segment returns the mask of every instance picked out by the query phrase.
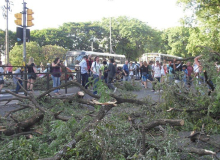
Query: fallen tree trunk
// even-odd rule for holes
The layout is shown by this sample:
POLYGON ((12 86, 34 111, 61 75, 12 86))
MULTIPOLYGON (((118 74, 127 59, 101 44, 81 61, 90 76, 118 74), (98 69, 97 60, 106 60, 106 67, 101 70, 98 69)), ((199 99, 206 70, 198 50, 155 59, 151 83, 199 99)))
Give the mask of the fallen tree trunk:
POLYGON ((4 130, 5 131, 0 132, 1 133, 7 136, 8 136, 19 133, 20 131, 28 128, 32 126, 36 123, 40 121, 42 118, 43 120, 44 114, 40 113, 37 114, 26 120, 22 122, 20 122, 12 126, 8 129, 4 130))

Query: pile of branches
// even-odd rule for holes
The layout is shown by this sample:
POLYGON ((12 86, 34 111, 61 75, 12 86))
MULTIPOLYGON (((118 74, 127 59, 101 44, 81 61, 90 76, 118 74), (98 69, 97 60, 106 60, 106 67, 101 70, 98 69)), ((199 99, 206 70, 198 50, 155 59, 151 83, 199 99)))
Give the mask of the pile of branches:
MULTIPOLYGON (((45 160, 59 160, 64 157, 68 159, 67 153, 69 149, 75 148, 77 144, 81 140, 82 140, 85 133, 89 133, 90 130, 94 128, 102 121, 112 108, 118 107, 119 104, 128 104, 128 103, 136 105, 148 105, 149 109, 157 104, 145 101, 147 100, 130 99, 132 98, 127 99, 117 95, 113 94, 109 94, 111 101, 103 103, 99 102, 100 95, 94 95, 88 90, 83 87, 77 82, 73 81, 66 82, 67 83, 55 88, 48 90, 36 97, 31 92, 27 92, 21 85, 22 90, 27 94, 27 96, 19 95, 14 93, 10 91, 5 91, 15 96, 15 98, 0 100, 1 101, 6 101, 6 104, 13 100, 17 100, 20 101, 19 105, 23 107, 11 111, 5 115, 5 120, 8 116, 15 122, 9 126, 0 126, 0 133, 6 135, 4 136, 18 137, 22 135, 30 136, 33 134, 41 134, 37 132, 25 132, 29 129, 34 125, 39 122, 44 118, 46 114, 52 117, 52 119, 57 120, 67 121, 72 117, 61 116, 62 111, 61 111, 55 113, 44 107, 42 102, 46 103, 50 103, 54 99, 59 99, 67 103, 75 102, 92 106, 100 106, 100 108, 96 115, 94 115, 92 120, 88 123, 73 137, 71 141, 64 145, 60 151, 56 153, 53 157, 42 159, 45 160), (80 91, 74 94, 67 96, 52 97, 50 94, 53 90, 64 87, 70 85, 80 88, 80 91), (20 122, 12 114, 27 108, 31 109, 36 113, 32 117, 20 122), (85 94, 90 95, 93 99, 90 100, 84 99, 85 94)), ((146 151, 146 141, 145 136, 148 131, 159 127, 161 131, 165 132, 165 130, 162 126, 166 125, 175 126, 184 126, 184 119, 160 119, 154 120, 150 122, 138 124, 135 121, 135 117, 130 116, 128 120, 129 120, 133 129, 141 131, 142 135, 142 142, 141 151, 142 149, 141 155, 145 155, 146 151)), ((184 151, 201 155, 216 155, 216 153, 208 150, 192 148, 180 148, 181 153, 184 149, 184 151)))

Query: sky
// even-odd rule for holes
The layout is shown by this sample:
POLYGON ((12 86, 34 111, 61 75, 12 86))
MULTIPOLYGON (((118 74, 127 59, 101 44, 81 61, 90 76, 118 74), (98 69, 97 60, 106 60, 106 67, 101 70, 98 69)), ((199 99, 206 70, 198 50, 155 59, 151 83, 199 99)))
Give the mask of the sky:
MULTIPOLYGON (((33 19, 34 26, 30 28, 32 30, 50 28, 57 28, 66 22, 79 22, 96 21, 100 21, 104 17, 110 17, 127 16, 132 18, 136 18, 146 23, 150 26, 154 28, 161 29, 165 29, 171 27, 180 26, 179 20, 184 17, 185 13, 184 13, 182 8, 176 5, 177 0, 25 0, 28 8, 33 10, 34 14, 34 21, 33 19)), ((11 7, 12 11, 9 15, 9 30, 16 31, 16 25, 14 22, 15 19, 14 14, 22 11, 22 6, 23 0, 10 0, 15 4, 11 7)), ((2 15, 0 15, 0 29, 5 29, 6 24, 4 19, 2 15)), ((0 0, 0 7, 4 6, 5 0, 0 0)))

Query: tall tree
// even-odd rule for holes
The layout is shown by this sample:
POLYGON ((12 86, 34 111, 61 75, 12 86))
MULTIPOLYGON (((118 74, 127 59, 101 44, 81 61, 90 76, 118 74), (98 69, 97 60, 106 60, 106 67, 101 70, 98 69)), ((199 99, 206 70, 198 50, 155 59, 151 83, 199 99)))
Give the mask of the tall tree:
POLYGON ((172 28, 171 28, 164 30, 162 35, 161 35, 163 42, 164 46, 163 51, 163 53, 165 53, 178 56, 184 57, 191 56, 191 53, 189 53, 186 47, 187 47, 189 36, 190 38, 190 31, 189 33, 190 28, 186 27, 174 27, 172 28))

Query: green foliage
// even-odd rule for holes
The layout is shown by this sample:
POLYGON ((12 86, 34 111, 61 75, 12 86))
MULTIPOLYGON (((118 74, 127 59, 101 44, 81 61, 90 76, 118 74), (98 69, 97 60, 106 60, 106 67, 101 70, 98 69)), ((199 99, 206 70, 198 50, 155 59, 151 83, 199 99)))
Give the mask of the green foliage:
POLYGON ((5 149, 4 149, 0 151, 1 155, 0 159, 15 160, 30 160, 37 159, 37 157, 35 151, 37 151, 38 147, 38 145, 36 141, 32 141, 28 140, 24 137, 21 137, 21 138, 17 140, 17 139, 12 140, 5 144, 5 149))
POLYGON ((124 81, 126 82, 120 83, 116 82, 115 85, 116 87, 126 91, 140 91, 141 87, 139 83, 133 81, 131 82, 124 81))
MULTIPOLYGON (((5 46, 6 48, 5 43, 5 31, 4 31, 0 29, 0 58, 1 56, 1 55, 5 54, 5 46)), ((8 34, 9 32, 9 50, 11 50, 14 46, 16 42, 16 33, 9 30, 8 34)))
POLYGON ((190 36, 189 32, 190 28, 188 27, 175 27, 171 28, 164 30, 161 36, 162 38, 162 42, 164 46, 162 50, 162 53, 166 53, 172 55, 174 55, 182 57, 187 57, 192 55, 188 52, 188 51, 186 47, 188 43, 189 36, 190 36))
MULTIPOLYGON (((28 42, 26 45, 26 62, 28 63, 30 57, 33 57, 36 65, 40 65, 40 64, 42 61, 45 66, 46 64, 46 63, 50 62, 57 57, 63 58, 66 51, 64 48, 57 46, 48 45, 41 47, 36 43, 38 42, 28 42)), ((13 66, 22 66, 23 58, 23 45, 20 45, 16 44, 10 52, 10 61, 13 66)))
POLYGON ((45 60, 44 59, 45 66, 47 62, 52 63, 53 60, 57 57, 61 58, 61 59, 65 60, 65 53, 68 51, 62 47, 54 45, 46 45, 42 47, 42 56, 43 56, 45 60))

